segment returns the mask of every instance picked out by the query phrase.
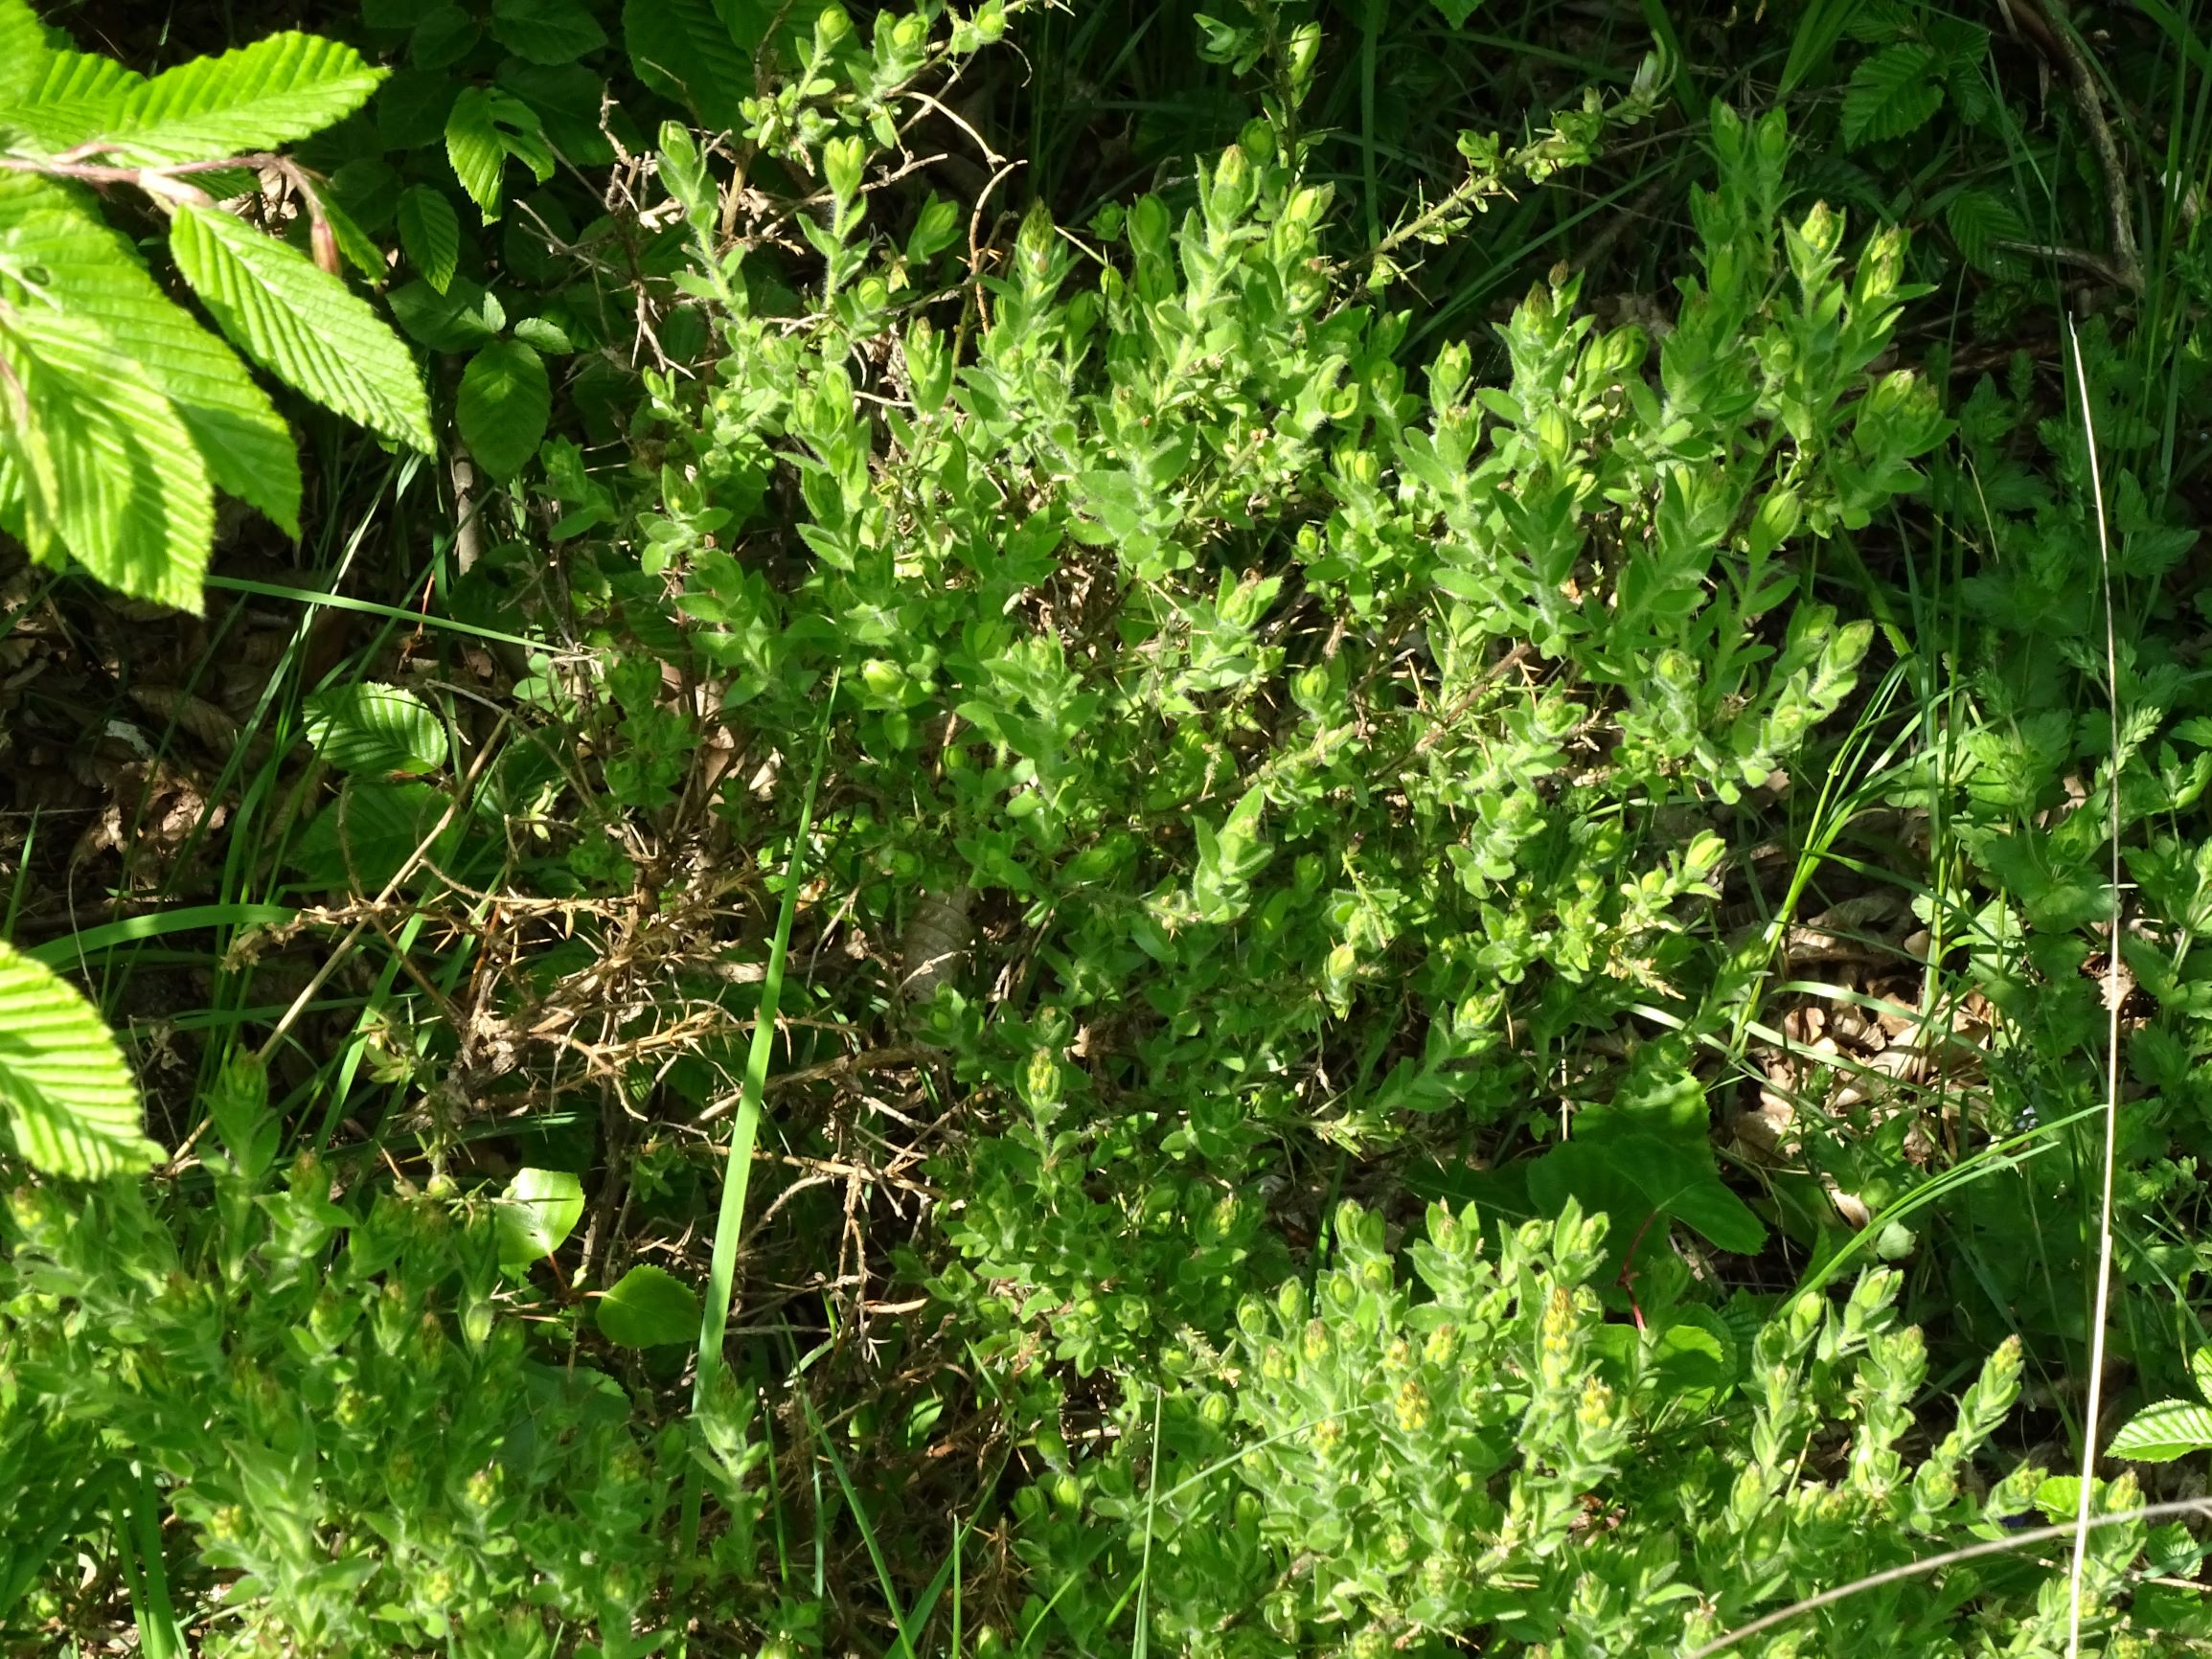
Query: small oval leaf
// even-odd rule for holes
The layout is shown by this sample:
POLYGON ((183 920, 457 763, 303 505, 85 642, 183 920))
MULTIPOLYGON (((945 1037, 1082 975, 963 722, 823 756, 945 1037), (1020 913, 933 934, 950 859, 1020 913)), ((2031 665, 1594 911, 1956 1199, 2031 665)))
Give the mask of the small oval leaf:
POLYGON ((582 1214, 584 1201, 579 1177, 570 1172, 526 1167, 516 1172, 496 1205, 496 1229, 501 1267, 523 1269, 552 1254, 573 1230, 582 1214))
POLYGON ((691 1342, 698 1335, 701 1307, 697 1293, 663 1269, 649 1263, 635 1266, 598 1302, 595 1318, 602 1332, 618 1347, 644 1348, 691 1342))
POLYGON ((551 403, 549 376, 537 350, 518 340, 493 341, 474 353, 465 371, 457 400, 456 417, 461 435, 477 464, 492 478, 503 481, 513 477, 536 452, 546 432, 551 403))

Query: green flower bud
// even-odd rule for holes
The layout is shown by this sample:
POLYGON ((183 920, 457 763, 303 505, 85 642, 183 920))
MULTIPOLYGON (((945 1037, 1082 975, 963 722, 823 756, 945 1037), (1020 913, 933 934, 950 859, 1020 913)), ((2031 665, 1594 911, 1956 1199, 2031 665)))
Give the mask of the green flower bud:
POLYGON ((1324 1322, 1317 1318, 1308 1321, 1300 1346, 1303 1356, 1309 1364, 1317 1363, 1328 1355, 1331 1346, 1330 1332, 1324 1322))
POLYGON ((369 1420, 374 1404, 373 1397, 361 1390, 349 1385, 341 1389, 333 1407, 333 1417, 340 1426, 349 1429, 358 1428, 369 1420))
POLYGON ((480 1512, 489 1511, 497 1498, 499 1486, 499 1475, 496 1466, 488 1466, 472 1474, 464 1482, 463 1494, 465 1503, 470 1508, 480 1512))
POLYGON ((1399 1390, 1394 1402, 1396 1418, 1401 1430, 1409 1434, 1418 1432, 1426 1427, 1430 1420, 1430 1402, 1426 1392, 1417 1379, 1408 1379, 1399 1390))

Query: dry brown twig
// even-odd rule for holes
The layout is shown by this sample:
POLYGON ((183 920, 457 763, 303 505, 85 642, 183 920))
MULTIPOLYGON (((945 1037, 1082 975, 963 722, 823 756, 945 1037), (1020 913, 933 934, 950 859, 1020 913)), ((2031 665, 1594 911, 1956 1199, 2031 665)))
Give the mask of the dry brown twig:
POLYGON ((2103 179, 2113 251, 2109 258, 2081 249, 2007 241, 2001 244, 2013 250, 2087 269, 2133 293, 2143 288, 2141 260, 2133 229, 2127 178, 2118 145, 2104 115, 2102 87, 2093 64, 2069 21, 2045 10, 2042 0, 1997 0, 1998 9, 2017 37, 2023 35, 2066 78, 2073 101, 2086 127, 2103 179))

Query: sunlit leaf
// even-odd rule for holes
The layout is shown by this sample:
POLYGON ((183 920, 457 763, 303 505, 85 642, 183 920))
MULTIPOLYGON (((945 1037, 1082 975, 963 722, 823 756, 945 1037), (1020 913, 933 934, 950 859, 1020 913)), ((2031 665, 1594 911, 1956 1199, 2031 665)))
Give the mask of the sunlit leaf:
POLYGON ((602 1332, 618 1347, 645 1348, 695 1341, 698 1333, 701 1306, 696 1291, 655 1264, 635 1265, 596 1304, 595 1318, 602 1332))
POLYGON ((0 941, 0 1107, 21 1155, 35 1168, 58 1175, 89 1180, 145 1170, 165 1154, 146 1137, 134 1081, 116 1040, 89 1001, 53 971, 0 941))
POLYGON ((584 1201, 580 1179, 571 1172, 526 1167, 515 1174, 494 1205, 499 1260, 502 1267, 525 1268, 552 1254, 574 1229, 583 1213, 584 1201))
POLYGON ((433 772, 445 764, 448 749, 445 730, 435 712, 411 692, 388 686, 353 682, 319 692, 308 699, 308 736, 320 757, 343 772, 375 774, 433 772))

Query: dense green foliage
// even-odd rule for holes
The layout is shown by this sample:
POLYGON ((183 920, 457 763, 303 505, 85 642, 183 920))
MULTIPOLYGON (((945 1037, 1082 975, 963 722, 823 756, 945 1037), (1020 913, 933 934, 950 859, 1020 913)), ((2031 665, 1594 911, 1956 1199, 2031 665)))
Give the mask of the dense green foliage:
MULTIPOLYGON (((1174 1653, 1691 1654, 2140 1655, 2212 1646, 2201 1488, 2212 1420, 2205 1272, 2212 733, 2196 541, 2212 340, 2201 231, 2212 89, 2195 15, 2148 5, 2095 29, 2026 0, 1991 24, 1900 4, 1610 16, 1230 0, 1218 11, 688 0, 393 0, 132 68, 0 0, 0 516, 6 670, 139 600, 227 616, 111 650, 112 707, 81 740, 132 735, 103 829, 57 851, 24 784, 0 978, 1 1648, 48 1653, 130 1625, 148 1654, 1174 1653)), ((0 742, 51 755, 71 698, 0 700, 0 742)))

